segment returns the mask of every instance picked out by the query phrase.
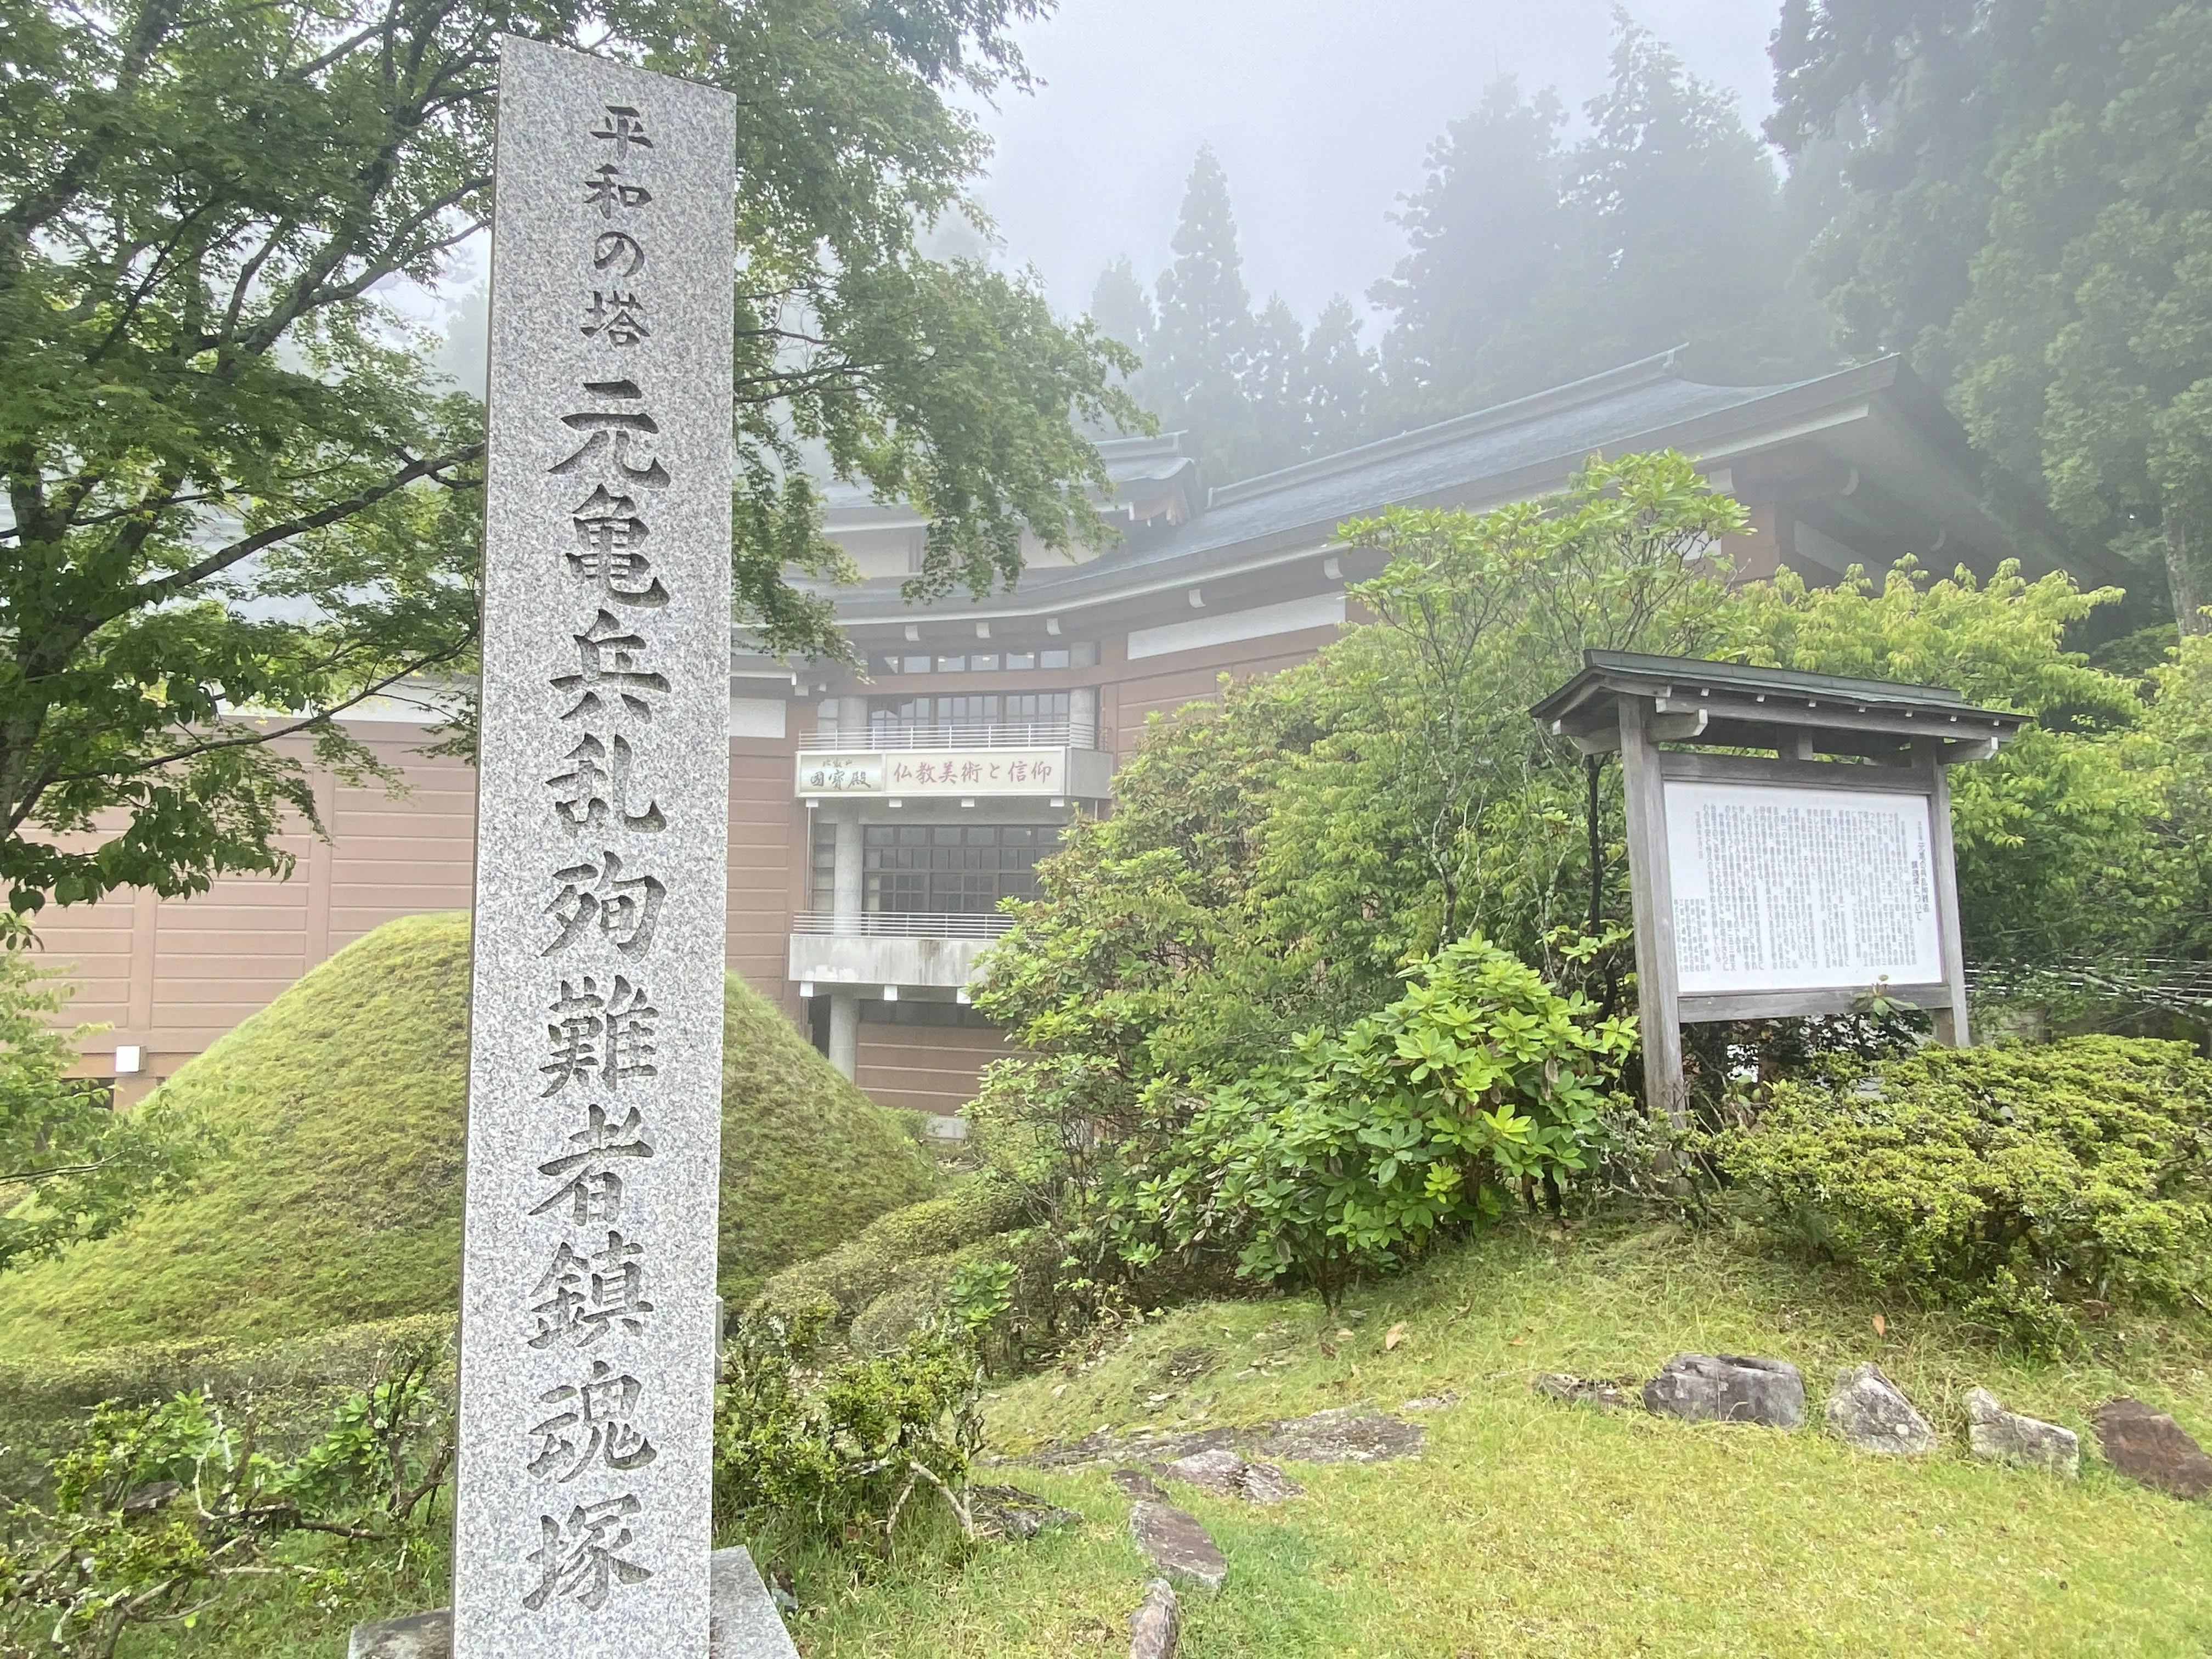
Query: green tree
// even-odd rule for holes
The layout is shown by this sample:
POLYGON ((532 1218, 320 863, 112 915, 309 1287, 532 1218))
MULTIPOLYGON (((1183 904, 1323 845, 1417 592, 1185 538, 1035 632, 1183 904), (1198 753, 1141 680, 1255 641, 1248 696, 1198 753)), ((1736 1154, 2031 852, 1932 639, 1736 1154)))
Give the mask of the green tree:
POLYGON ((507 29, 722 84, 739 97, 736 574, 740 621, 772 649, 836 651, 829 609, 784 575, 836 569, 797 446, 817 443, 835 471, 914 500, 933 521, 917 592, 1014 580, 1025 528, 1050 547, 1102 532, 1083 493, 1103 475, 1077 426, 1134 414, 1109 377, 1127 359, 1087 325, 1060 326, 1035 289, 971 262, 932 263, 915 249, 917 229, 955 209, 987 146, 962 97, 1027 83, 1010 28, 1041 9, 1032 0, 794 0, 688 9, 655 0, 610 15, 463 0, 305 7, 235 0, 137 0, 93 10, 0 0, 9 67, 0 90, 0 469, 9 498, 0 559, 0 876, 11 915, 133 884, 187 894, 226 872, 289 870, 276 833, 289 817, 316 822, 302 750, 343 774, 369 764, 331 718, 398 678, 465 666, 473 648, 480 409, 441 384, 382 296, 396 283, 434 284, 487 210, 496 34, 507 29))
POLYGON ((1975 440, 2002 465, 2042 482, 2056 512, 2092 539, 2162 563, 2174 616, 2185 635, 2206 632, 2212 592, 2212 15, 2190 4, 2166 12, 2124 44, 2104 96, 2081 95, 2057 106, 2045 125, 2006 146, 1996 160, 1986 241, 1970 264, 1971 289, 1947 337, 1960 372, 1954 398, 1975 440))
POLYGON ((1382 346, 1382 418, 1399 424, 1439 418, 1687 343, 1711 373, 1756 374, 1820 360, 1820 320, 1786 284, 1796 237, 1774 170, 1727 95, 1696 77, 1651 33, 1618 11, 1609 85, 1585 106, 1589 136, 1571 148, 1562 142, 1566 111, 1549 89, 1525 98, 1510 76, 1492 82, 1474 112, 1451 125, 1429 152, 1427 179, 1400 213, 1410 252, 1370 296, 1396 316, 1382 346))
POLYGON ((1306 410, 1308 455, 1331 454, 1350 447, 1364 434, 1378 378, 1377 354, 1360 342, 1361 325, 1347 297, 1337 294, 1327 302, 1307 337, 1304 364, 1304 399, 1306 410))
POLYGON ((1370 301, 1395 314, 1381 349, 1386 384, 1380 410, 1391 423, 1408 424, 1469 409, 1500 389, 1522 389, 1546 378, 1557 343, 1529 338, 1529 321, 1546 293, 1588 278, 1576 268, 1580 249, 1565 196, 1566 161, 1560 137, 1567 115, 1555 92, 1546 88, 1524 100, 1513 76, 1492 81, 1474 112, 1450 125, 1428 150, 1426 179, 1395 216, 1410 246, 1390 276, 1369 289, 1370 301))
POLYGON ((1144 368, 1132 386, 1142 402, 1170 425, 1187 426, 1197 434, 1202 458, 1218 482, 1248 473, 1259 452, 1259 436, 1245 388, 1253 325, 1224 173, 1209 146, 1200 146, 1190 173, 1171 246, 1176 258, 1157 282, 1157 319, 1144 368))
POLYGON ((70 1075, 76 1043, 94 1029, 57 1030, 52 1022, 66 1007, 69 992, 24 948, 0 948, 0 1272, 58 1253, 70 1243, 106 1236, 126 1222, 148 1199, 177 1188, 198 1165, 198 1138, 191 1125, 161 1109, 118 1113, 105 1093, 70 1075))

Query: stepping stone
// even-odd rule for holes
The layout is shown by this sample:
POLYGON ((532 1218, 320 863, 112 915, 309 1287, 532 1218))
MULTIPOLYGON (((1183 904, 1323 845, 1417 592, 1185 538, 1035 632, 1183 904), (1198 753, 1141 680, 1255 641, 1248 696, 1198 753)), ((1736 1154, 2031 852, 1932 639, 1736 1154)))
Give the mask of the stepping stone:
POLYGON ((1226 1449, 1214 1449, 1191 1454, 1160 1466, 1161 1473, 1221 1495, 1261 1504, 1279 1503, 1300 1494, 1304 1490, 1272 1464, 1249 1462, 1226 1449))
POLYGON ((969 1487, 969 1517, 977 1528, 1000 1537, 1023 1540, 1033 1539, 1047 1529, 1079 1523, 1081 1517, 1072 1511, 1054 1505, 1041 1497, 1016 1487, 999 1486, 976 1486, 969 1487))
POLYGON ((2080 1460, 2079 1438, 2072 1430, 2006 1410, 1992 1392, 1978 1386, 1967 1396, 1970 1450, 1975 1457, 2025 1467, 2042 1468, 2068 1480, 2078 1477, 2080 1460))
POLYGON ((1936 1438, 1932 1426, 1875 1364, 1864 1363, 1841 1371, 1826 1407, 1825 1420, 1827 1431, 1857 1449, 1891 1455, 1922 1455, 1933 1450, 1936 1438))
POLYGON ((1169 1579, 1196 1584, 1212 1593, 1220 1590, 1229 1570, 1225 1558, 1200 1522, 1188 1512, 1161 1502, 1140 1501, 1133 1505, 1130 1518, 1131 1536, 1158 1571, 1169 1579))
POLYGON ((2212 1463, 2197 1443, 2167 1414, 2158 1413, 2130 1396, 2118 1396, 2100 1406, 2093 1415, 2100 1449, 2106 1459, 2118 1469, 2146 1485, 2185 1499, 2202 1499, 2212 1493, 2212 1463))
POLYGON ((1799 1369, 1786 1361, 1768 1358, 1684 1353, 1669 1359, 1658 1376, 1645 1384, 1641 1395, 1648 1410, 1691 1421, 1749 1422, 1784 1430, 1800 1428, 1804 1419, 1804 1390, 1799 1369))
POLYGON ((1170 1583, 1157 1577, 1147 1583, 1145 1597, 1130 1618, 1131 1641, 1129 1659, 1174 1659, 1179 1641, 1179 1613, 1176 1595, 1170 1583))
POLYGON ((1633 1381, 1584 1378, 1571 1373, 1542 1373, 1534 1377, 1532 1385, 1535 1392, 1565 1402, 1587 1405, 1606 1411, 1625 1408, 1635 1401, 1633 1381))
POLYGON ((1122 1494, 1133 1499, 1146 1499, 1165 1503, 1169 1495, 1157 1482, 1139 1470, 1123 1468, 1114 1470, 1109 1476, 1111 1482, 1122 1494))

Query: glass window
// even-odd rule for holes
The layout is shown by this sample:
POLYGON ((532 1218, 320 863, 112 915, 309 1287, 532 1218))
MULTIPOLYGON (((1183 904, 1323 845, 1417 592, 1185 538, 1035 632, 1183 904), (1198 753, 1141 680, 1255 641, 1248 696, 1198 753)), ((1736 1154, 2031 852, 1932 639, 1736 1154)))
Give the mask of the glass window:
POLYGON ((1039 653, 1040 666, 1046 669, 1066 668, 1070 665, 1070 651, 1066 648, 1046 649, 1039 653))
POLYGON ((931 659, 927 655, 909 655, 902 658, 902 672, 908 673, 926 673, 930 672, 931 659))
POLYGON ((1007 670, 1030 670, 1036 667, 1036 652, 1010 652, 1004 654, 1007 670))
POLYGON ((835 908, 835 823, 825 821, 826 815, 817 811, 809 815, 812 823, 811 841, 808 909, 817 913, 830 913, 835 908))
POLYGON ((1077 641, 1071 648, 1072 662, 1074 666, 1090 666, 1097 665, 1098 647, 1097 641, 1077 641))
POLYGON ((939 655, 935 660, 935 670, 939 672, 961 672, 966 670, 966 659, 964 655, 939 655))
POLYGON ((900 825, 868 827, 865 835, 865 907, 868 911, 899 914, 972 914, 994 911, 1001 899, 1036 895, 1035 863, 1058 846, 1059 826, 900 825))
POLYGON ((997 653, 971 653, 969 659, 969 672, 997 672, 1000 666, 1000 656, 997 653))
POLYGON ((879 672, 890 675, 896 675, 901 672, 901 659, 896 656, 886 656, 879 659, 879 672))

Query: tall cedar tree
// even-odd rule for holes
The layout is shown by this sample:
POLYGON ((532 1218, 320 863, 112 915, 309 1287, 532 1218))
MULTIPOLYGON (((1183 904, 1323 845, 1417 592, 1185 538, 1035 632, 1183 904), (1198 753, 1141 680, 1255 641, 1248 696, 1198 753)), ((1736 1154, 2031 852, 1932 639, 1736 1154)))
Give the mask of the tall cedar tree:
POLYGON ((1136 349, 1145 362, 1127 383, 1137 399, 1168 425, 1191 430, 1210 477, 1218 483, 1283 467, 1358 441, 1374 378, 1375 355, 1358 342, 1359 324, 1346 298, 1333 295, 1310 335, 1278 294, 1255 316, 1243 283, 1225 175, 1209 148, 1202 148, 1192 171, 1172 246, 1178 258, 1158 279, 1157 311, 1126 257, 1109 265, 1095 284, 1089 319, 1103 336, 1136 349))
POLYGON ((1384 416, 1400 424, 1446 416, 1687 343, 1691 368, 1734 377, 1784 376, 1818 365, 1826 354, 1804 343, 1826 331, 1784 283, 1796 252, 1777 174, 1727 95, 1694 76, 1648 31, 1618 12, 1609 87, 1584 106, 1591 134, 1572 148, 1562 143, 1565 109, 1548 89, 1525 98, 1510 76, 1491 83, 1474 112, 1451 125, 1429 152, 1427 180, 1398 214, 1411 251, 1370 298, 1397 316, 1383 343, 1384 416))
POLYGON ((1025 527, 1049 547, 1100 532, 1082 492, 1103 472, 1076 426, 1135 413, 1111 380, 1121 349, 1053 320, 1040 294, 971 262, 932 263, 915 250, 916 228, 954 210, 987 146, 963 99, 1028 84, 1011 29, 1045 10, 1044 0, 781 0, 690 6, 655 0, 594 12, 562 0, 127 1, 106 9, 0 0, 0 464, 9 512, 0 529, 0 880, 7 919, 131 885, 189 894, 226 872, 287 872, 279 831, 317 817, 302 757, 359 772, 369 759, 330 718, 407 674, 464 667, 474 651, 481 407, 447 390, 380 297, 396 283, 434 283, 487 212, 498 32, 544 38, 730 88, 738 106, 735 566, 740 621, 773 649, 839 651, 830 609, 783 575, 835 568, 797 446, 818 444, 838 471, 912 498, 933 523, 917 592, 1014 580, 1025 527))
POLYGON ((1850 349, 1901 349, 1948 395, 1986 453, 2042 488, 2060 515, 2085 538, 2163 566, 2168 598, 2185 631, 2201 632, 2212 594, 2212 286, 2204 276, 2212 47, 2202 8, 2164 0, 2022 0, 2000 6, 1965 6, 1938 0, 1790 0, 1774 43, 1778 106, 1769 135, 1795 155, 1838 149, 1844 195, 1813 260, 1850 349))

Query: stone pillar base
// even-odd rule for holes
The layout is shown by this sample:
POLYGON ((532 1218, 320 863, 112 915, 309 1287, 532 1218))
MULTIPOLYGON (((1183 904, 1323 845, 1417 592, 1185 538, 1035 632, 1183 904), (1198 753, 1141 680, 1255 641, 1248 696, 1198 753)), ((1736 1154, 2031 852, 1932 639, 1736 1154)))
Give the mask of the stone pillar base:
MULTIPOLYGON (((715 1551, 710 1557, 710 1637, 708 1659, 797 1659, 797 1650, 748 1552, 741 1547, 715 1551)), ((451 1609, 441 1609, 356 1626, 350 1634, 347 1659, 452 1659, 451 1609)))

